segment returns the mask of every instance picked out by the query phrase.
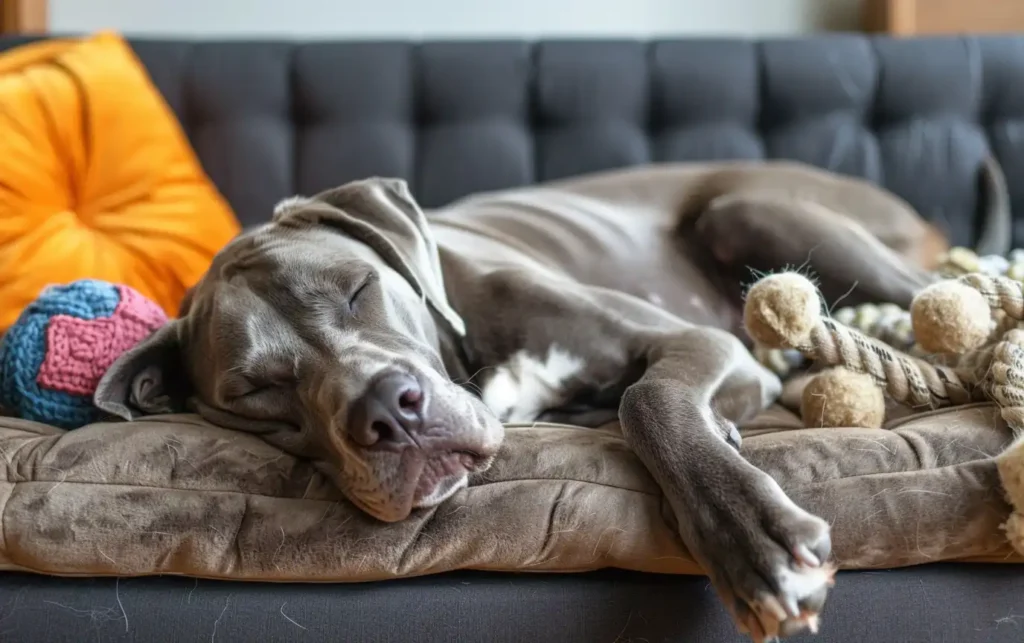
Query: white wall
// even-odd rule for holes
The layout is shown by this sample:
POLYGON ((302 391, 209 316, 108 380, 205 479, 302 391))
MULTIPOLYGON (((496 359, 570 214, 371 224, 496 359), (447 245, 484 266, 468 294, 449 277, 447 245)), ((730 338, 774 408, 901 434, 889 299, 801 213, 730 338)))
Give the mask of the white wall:
POLYGON ((108 27, 130 34, 210 37, 223 36, 400 38, 610 36, 645 37, 680 35, 772 35, 805 33, 825 29, 858 29, 860 0, 50 0, 51 30, 58 32, 86 32, 108 27))

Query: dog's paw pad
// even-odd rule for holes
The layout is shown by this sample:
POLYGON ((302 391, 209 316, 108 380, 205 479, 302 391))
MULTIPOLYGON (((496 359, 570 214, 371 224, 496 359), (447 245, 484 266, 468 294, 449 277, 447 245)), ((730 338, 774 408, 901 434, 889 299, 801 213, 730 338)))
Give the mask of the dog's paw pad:
POLYGON ((784 567, 776 573, 776 581, 784 601, 794 601, 798 604, 802 604, 807 601, 824 594, 828 588, 834 586, 836 567, 828 562, 827 564, 810 565, 804 564, 798 565, 793 568, 784 567))
POLYGON ((819 611, 828 588, 834 585, 835 566, 828 564, 811 566, 799 561, 795 568, 786 567, 779 570, 774 577, 779 590, 778 594, 762 594, 750 603, 750 612, 756 621, 741 624, 741 630, 749 634, 756 643, 775 640, 807 632, 817 633, 820 625, 819 611))

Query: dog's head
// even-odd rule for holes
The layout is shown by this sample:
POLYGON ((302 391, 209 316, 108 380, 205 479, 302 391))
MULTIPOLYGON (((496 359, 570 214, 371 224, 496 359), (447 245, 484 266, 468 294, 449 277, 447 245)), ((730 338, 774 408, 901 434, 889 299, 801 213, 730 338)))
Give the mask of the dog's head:
POLYGON ((449 380, 438 348, 441 334, 458 337, 465 333, 464 323, 447 301, 437 251, 423 215, 403 181, 377 178, 347 184, 310 198, 293 197, 277 206, 272 223, 237 238, 218 254, 204 278, 190 291, 179 317, 120 358, 103 377, 95 397, 98 406, 128 420, 140 414, 183 411, 188 400, 203 417, 216 424, 255 433, 293 453, 314 459, 356 505, 382 521, 402 520, 414 509, 436 505, 467 484, 468 474, 487 468, 503 437, 503 427, 480 400, 449 380))

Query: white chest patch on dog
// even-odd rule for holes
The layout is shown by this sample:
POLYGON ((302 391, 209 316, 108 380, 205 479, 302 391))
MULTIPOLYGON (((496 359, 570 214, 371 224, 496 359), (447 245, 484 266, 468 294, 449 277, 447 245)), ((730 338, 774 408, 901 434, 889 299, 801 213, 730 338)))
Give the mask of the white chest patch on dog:
POLYGON ((482 388, 481 399, 503 423, 532 422, 543 411, 564 402, 565 393, 564 386, 569 379, 581 371, 584 365, 583 360, 557 347, 552 345, 543 361, 523 351, 516 352, 507 362, 496 368, 495 372, 482 388))

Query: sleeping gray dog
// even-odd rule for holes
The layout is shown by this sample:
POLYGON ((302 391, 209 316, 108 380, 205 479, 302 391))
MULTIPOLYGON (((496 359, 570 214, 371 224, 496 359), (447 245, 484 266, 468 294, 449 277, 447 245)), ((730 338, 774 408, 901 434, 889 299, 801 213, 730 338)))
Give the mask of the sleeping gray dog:
POLYGON ((829 525, 793 503, 776 482, 740 456, 738 425, 776 400, 781 381, 754 360, 743 337, 740 310, 749 270, 769 271, 800 264, 812 269, 827 300, 892 302, 904 306, 929 279, 924 269, 945 249, 943 238, 897 198, 868 184, 791 163, 647 166, 468 198, 426 217, 402 180, 376 178, 353 182, 314 196, 289 198, 277 207, 271 223, 244 234, 224 248, 184 303, 180 316, 119 360, 106 375, 95 398, 100 407, 123 418, 193 409, 215 424, 258 433, 281 448, 316 461, 353 503, 382 521, 398 521, 439 504, 467 485, 468 476, 486 469, 502 443, 504 422, 556 421, 595 426, 617 417, 626 440, 664 490, 684 544, 705 569, 739 625, 757 641, 814 627, 831 581, 829 525))

